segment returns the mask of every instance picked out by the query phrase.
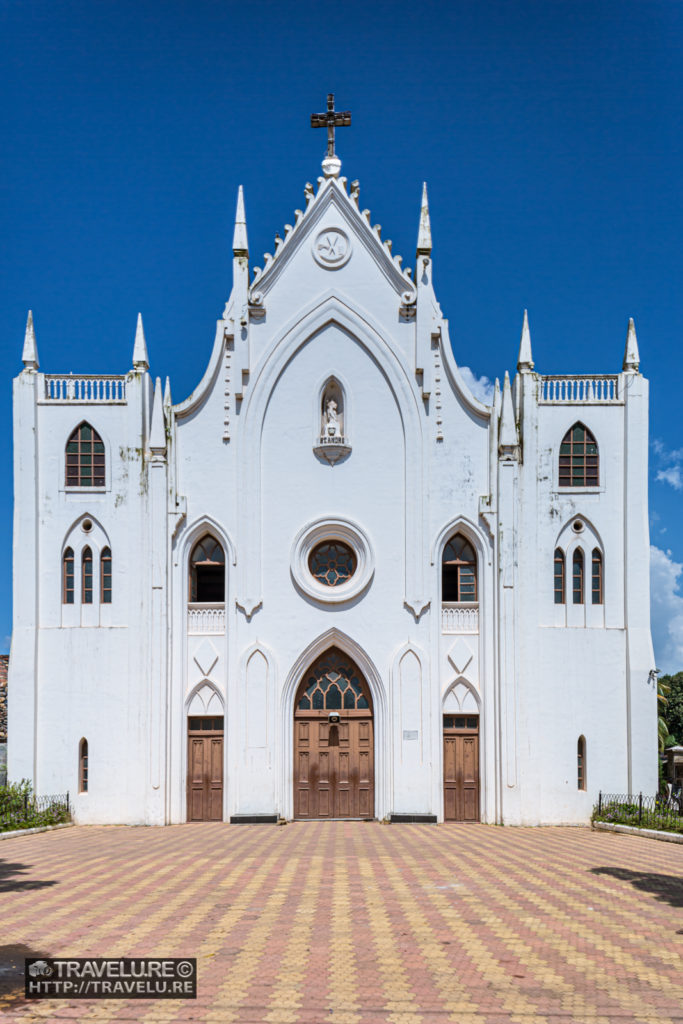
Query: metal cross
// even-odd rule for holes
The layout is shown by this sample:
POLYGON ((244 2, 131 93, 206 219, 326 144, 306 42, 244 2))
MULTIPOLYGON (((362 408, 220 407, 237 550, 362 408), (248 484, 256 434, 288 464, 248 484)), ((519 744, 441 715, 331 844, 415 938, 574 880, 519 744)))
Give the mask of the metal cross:
POLYGON ((327 112, 311 115, 311 127, 327 127, 328 131, 327 157, 331 157, 335 156, 335 127, 351 126, 351 111, 335 112, 334 107, 334 94, 328 94, 327 99, 327 112))

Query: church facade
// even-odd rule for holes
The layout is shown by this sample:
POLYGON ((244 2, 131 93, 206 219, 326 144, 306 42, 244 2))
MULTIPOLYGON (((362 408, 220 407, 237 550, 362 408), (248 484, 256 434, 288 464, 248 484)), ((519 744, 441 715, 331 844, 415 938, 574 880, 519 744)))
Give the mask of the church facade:
POLYGON ((78 822, 162 824, 204 820, 269 821, 284 818, 380 818, 528 824, 587 821, 597 792, 656 791, 656 690, 649 620, 649 542, 647 508, 648 394, 630 321, 622 370, 611 375, 543 376, 535 371, 525 313, 515 379, 495 388, 489 405, 474 397, 461 373, 432 284, 431 234, 426 189, 423 193, 415 268, 407 271, 359 202, 359 186, 341 177, 339 159, 328 154, 320 177, 260 270, 250 266, 243 196, 239 191, 234 238, 234 280, 203 378, 179 405, 150 375, 142 322, 139 317, 131 370, 119 376, 41 374, 31 317, 26 332, 22 371, 14 382, 15 506, 14 537, 14 617, 10 669, 9 778, 32 778, 37 793, 71 792, 78 822))

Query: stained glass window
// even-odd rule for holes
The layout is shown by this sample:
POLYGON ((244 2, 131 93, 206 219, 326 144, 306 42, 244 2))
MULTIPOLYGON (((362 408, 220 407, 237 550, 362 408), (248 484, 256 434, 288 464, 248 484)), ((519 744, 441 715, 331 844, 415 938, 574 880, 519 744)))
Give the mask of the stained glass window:
POLYGON ((339 541, 321 543, 315 547, 309 558, 309 569, 313 576, 324 585, 333 587, 343 584, 353 576, 356 568, 356 558, 352 549, 344 543, 339 541))
POLYGON ((82 558, 82 604, 89 604, 93 602, 93 562, 91 549, 87 547, 83 549, 82 558))
POLYGON ((582 550, 579 548, 575 550, 573 557, 573 604, 584 604, 584 559, 582 550))
POLYGON ((196 545, 192 553, 190 563, 190 602, 223 602, 225 598, 225 558, 223 550, 219 542, 210 535, 205 535, 196 545))
POLYGON ((110 549, 107 547, 102 550, 101 556, 100 567, 101 599, 102 603, 112 603, 112 558, 110 549))
POLYGON ((598 447, 594 437, 583 424, 577 422, 565 435, 560 446, 559 467, 559 485, 565 487, 599 486, 599 460, 598 447))
POLYGON ((74 554, 73 549, 69 547, 64 553, 63 560, 63 591, 62 600, 64 604, 74 604, 74 554))
POLYGON ((555 550, 554 561, 554 600, 555 604, 565 604, 565 560, 563 551, 559 548, 555 550))
POLYGON ((357 666, 345 654, 333 647, 317 660, 308 672, 303 682, 297 706, 299 710, 345 710, 370 709, 368 689, 357 666))
POLYGON ((603 603, 603 564, 602 555, 599 549, 595 548, 592 553, 592 603, 599 605, 603 603))
POLYGON ((99 435, 89 424, 84 422, 79 425, 70 436, 66 446, 66 486, 75 487, 105 487, 105 452, 104 445, 99 435))
POLYGON ((446 602, 464 602, 469 603, 477 601, 477 568, 476 555, 471 545, 462 534, 456 534, 445 546, 442 561, 442 600, 446 602))

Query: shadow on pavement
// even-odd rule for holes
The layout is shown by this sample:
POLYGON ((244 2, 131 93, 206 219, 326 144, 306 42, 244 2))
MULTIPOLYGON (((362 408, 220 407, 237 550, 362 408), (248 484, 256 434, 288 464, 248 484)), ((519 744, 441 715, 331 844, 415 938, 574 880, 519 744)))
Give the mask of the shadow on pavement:
POLYGON ((37 950, 20 943, 0 946, 0 1016, 2 1015, 1 1008, 24 1000, 24 958, 44 958, 51 955, 42 950, 37 950))
POLYGON ((668 903, 674 907, 683 907, 683 877, 636 871, 624 868, 612 867, 599 867, 590 869, 592 874, 603 875, 608 875, 619 880, 628 882, 639 890, 652 894, 660 901, 668 903))
POLYGON ((29 878, 13 877, 33 870, 32 866, 16 862, 0 860, 0 893, 35 890, 59 884, 55 881, 36 880, 29 878))

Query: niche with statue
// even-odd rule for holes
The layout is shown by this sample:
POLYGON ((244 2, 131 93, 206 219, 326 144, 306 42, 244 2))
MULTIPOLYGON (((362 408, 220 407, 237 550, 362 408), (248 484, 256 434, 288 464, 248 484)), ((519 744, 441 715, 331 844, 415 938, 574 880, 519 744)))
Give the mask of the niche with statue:
POLYGON ((332 464, 350 453, 351 447, 348 441, 348 434, 346 420, 346 407, 344 391, 339 381, 334 377, 330 377, 323 387, 318 405, 316 432, 316 443, 313 448, 316 455, 332 464))

